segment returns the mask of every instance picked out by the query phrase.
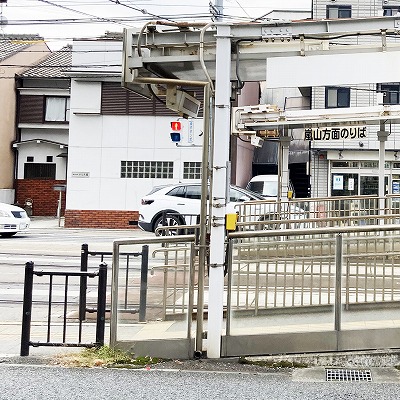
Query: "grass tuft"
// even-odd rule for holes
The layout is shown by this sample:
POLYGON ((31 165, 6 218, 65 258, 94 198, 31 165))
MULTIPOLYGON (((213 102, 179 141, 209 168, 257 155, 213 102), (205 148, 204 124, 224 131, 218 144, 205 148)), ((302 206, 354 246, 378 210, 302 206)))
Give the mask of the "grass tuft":
POLYGON ((123 367, 138 368, 161 362, 158 358, 148 357, 150 356, 134 358, 133 355, 118 349, 113 349, 108 346, 104 346, 97 348, 87 348, 78 353, 57 355, 54 359, 54 363, 60 365, 72 367, 123 367))

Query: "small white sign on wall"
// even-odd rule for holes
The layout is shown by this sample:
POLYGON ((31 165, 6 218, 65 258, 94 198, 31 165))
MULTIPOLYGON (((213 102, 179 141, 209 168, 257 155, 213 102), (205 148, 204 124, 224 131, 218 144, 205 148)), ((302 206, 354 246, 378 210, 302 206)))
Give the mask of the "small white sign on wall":
POLYGON ((192 120, 189 120, 188 129, 188 143, 193 143, 194 141, 194 124, 192 120))
POLYGON ((354 189, 354 178, 349 178, 348 181, 348 189, 349 191, 353 191, 354 189))
POLYGON ((333 178, 333 190, 343 190, 343 175, 334 175, 333 178))
POLYGON ((86 178, 90 177, 90 173, 88 172, 72 172, 71 175, 73 177, 86 178))

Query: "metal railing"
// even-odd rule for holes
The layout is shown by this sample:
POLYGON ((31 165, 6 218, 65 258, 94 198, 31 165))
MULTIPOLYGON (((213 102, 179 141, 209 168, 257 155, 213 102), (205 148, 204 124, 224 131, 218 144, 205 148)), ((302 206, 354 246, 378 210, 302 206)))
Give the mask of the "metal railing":
MULTIPOLYGON (((378 223, 390 221, 386 224, 338 224, 333 213, 339 211, 337 206, 327 198, 327 205, 332 204, 330 218, 318 218, 319 222, 325 221, 327 226, 313 224, 296 229, 279 220, 278 229, 255 229, 259 224, 253 224, 253 229, 238 230, 227 235, 226 279, 224 290, 226 297, 227 334, 229 336, 232 318, 255 317, 272 312, 277 313, 318 312, 335 311, 335 329, 340 331, 342 311, 357 307, 374 308, 400 304, 400 227, 389 218, 381 218, 372 205, 376 198, 362 200, 378 223)), ((148 339, 153 349, 162 350, 166 339, 177 339, 185 324, 186 330, 184 337, 188 344, 192 337, 192 315, 196 315, 196 344, 201 343, 203 332, 202 318, 207 316, 208 282, 203 278, 204 285, 198 285, 198 247, 195 243, 195 235, 161 237, 118 240, 114 242, 111 317, 111 345, 127 343, 128 349, 148 339), (137 316, 124 315, 121 305, 125 286, 129 294, 127 298, 132 299, 139 294, 139 284, 133 278, 126 287, 122 274, 124 261, 121 255, 128 245, 131 249, 144 243, 149 246, 149 270, 146 306, 146 325, 139 325, 137 316), (171 327, 171 331, 162 333, 166 327, 171 327), (205 302, 198 301, 202 295, 205 302)), ((135 349, 140 353, 142 344, 135 349)), ((145 346, 143 352, 150 351, 145 346)), ((295 223, 300 221, 288 220, 295 223)))
MULTIPOLYGON (((141 304, 145 301, 145 296, 141 296, 139 303, 132 304, 128 303, 129 281, 140 274, 143 275, 144 271, 148 269, 148 246, 143 245, 139 251, 135 252, 124 252, 120 254, 122 262, 120 264, 123 270, 125 283, 124 292, 124 301, 119 305, 124 311, 132 313, 138 313, 142 315, 142 319, 144 319, 143 314, 145 311, 145 305, 141 304)), ((113 252, 107 251, 90 251, 88 244, 82 244, 81 249, 81 271, 85 272, 88 271, 89 257, 100 257, 100 262, 104 262, 107 258, 111 261, 113 252)), ((81 279, 80 289, 81 293, 81 303, 85 304, 84 306, 80 308, 82 314, 79 318, 86 319, 86 312, 92 313, 97 310, 94 308, 86 307, 86 300, 87 277, 83 276, 81 279)), ((142 282, 140 286, 140 290, 144 291, 142 287, 145 283, 142 276, 142 282)), ((110 307, 110 304, 108 304, 108 311, 110 307)))
POLYGON ((30 346, 39 347, 39 346, 90 347, 100 346, 104 345, 106 302, 107 268, 107 264, 101 263, 97 272, 67 271, 58 270, 52 271, 34 270, 34 262, 27 262, 25 266, 25 273, 22 326, 20 356, 28 356, 30 346), (74 277, 80 280, 83 278, 98 278, 95 339, 93 342, 82 341, 83 325, 84 321, 81 317, 83 314, 82 308, 86 306, 82 301, 79 308, 79 318, 77 327, 67 323, 69 318, 68 311, 69 298, 71 295, 69 291, 71 281, 74 277), (31 341, 31 328, 33 304, 33 293, 34 277, 48 277, 48 292, 46 332, 46 339, 42 341, 31 341), (63 289, 62 298, 61 323, 54 324, 54 319, 60 319, 60 310, 54 312, 55 306, 55 293, 54 286, 61 285, 63 289), (55 283, 56 278, 61 278, 61 283, 55 283), (56 336, 60 340, 51 340, 56 336), (70 339, 76 335, 76 340, 70 339), (71 335, 69 331, 74 331, 71 335))
POLYGON ((344 196, 338 197, 293 199, 286 201, 257 201, 245 202, 236 206, 238 214, 238 230, 253 230, 289 228, 297 229, 327 227, 368 225, 389 224, 400 224, 400 197, 395 195, 388 195, 382 199, 376 196, 344 196))
POLYGON ((126 286, 128 295, 128 302, 133 301, 139 295, 139 287, 134 278, 130 280, 127 287, 121 276, 121 249, 125 246, 133 247, 140 246, 145 243, 149 245, 148 276, 146 306, 146 323, 187 319, 186 336, 191 337, 191 318, 186 318, 193 313, 197 251, 194 246, 195 235, 184 235, 182 236, 174 236, 147 238, 140 238, 118 240, 114 242, 113 257, 112 287, 111 322, 111 344, 117 340, 117 324, 133 324, 139 322, 138 318, 133 315, 128 316, 120 306, 123 296, 126 286))
POLYGON ((229 234, 231 246, 228 285, 230 303, 227 307, 234 311, 245 311, 254 315, 273 309, 334 306, 338 280, 345 280, 340 293, 341 302, 347 308, 358 305, 380 305, 391 302, 400 302, 400 226, 389 225, 304 229, 302 233, 305 239, 299 239, 293 230, 243 232, 236 232, 229 234), (343 272, 338 275, 338 262, 343 272))

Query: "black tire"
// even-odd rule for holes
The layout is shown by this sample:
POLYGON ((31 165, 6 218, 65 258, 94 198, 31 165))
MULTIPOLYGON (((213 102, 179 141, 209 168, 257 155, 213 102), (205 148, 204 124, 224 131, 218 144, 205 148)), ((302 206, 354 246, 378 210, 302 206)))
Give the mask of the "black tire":
POLYGON ((10 238, 16 234, 16 232, 7 232, 5 233, 1 233, 0 235, 5 238, 10 238))
POLYGON ((175 213, 174 214, 170 213, 166 213, 165 217, 162 215, 157 218, 154 223, 154 231, 158 236, 163 235, 167 236, 165 235, 173 236, 181 234, 181 230, 175 229, 172 228, 175 226, 182 225, 184 224, 183 219, 179 214, 175 213), (168 227, 168 229, 166 229, 160 232, 159 230, 158 233, 156 229, 160 227, 168 227))

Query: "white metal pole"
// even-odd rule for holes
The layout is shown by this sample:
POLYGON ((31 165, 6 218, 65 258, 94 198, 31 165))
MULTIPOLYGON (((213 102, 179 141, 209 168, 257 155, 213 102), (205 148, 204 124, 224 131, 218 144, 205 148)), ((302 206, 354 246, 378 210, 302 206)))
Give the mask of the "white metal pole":
POLYGON ((385 192, 385 146, 389 133, 388 131, 385 131, 385 122, 380 121, 380 129, 377 133, 378 138, 379 142, 379 199, 380 197, 379 204, 379 214, 382 215, 384 214, 385 204, 384 200, 385 192))
POLYGON ((291 139, 288 135, 288 130, 285 126, 283 135, 280 139, 281 153, 282 158, 277 162, 281 162, 281 182, 279 182, 281 185, 281 189, 280 194, 282 202, 283 201, 287 200, 289 184, 289 147, 291 139))
POLYGON ((224 257, 226 197, 229 192, 229 177, 227 176, 229 157, 230 129, 230 97, 231 93, 230 72, 231 43, 230 36, 230 26, 218 25, 216 40, 216 73, 214 139, 213 143, 212 188, 212 222, 210 236, 210 260, 209 281, 208 314, 207 358, 220 358, 221 352, 221 337, 223 325, 224 266, 224 257))

